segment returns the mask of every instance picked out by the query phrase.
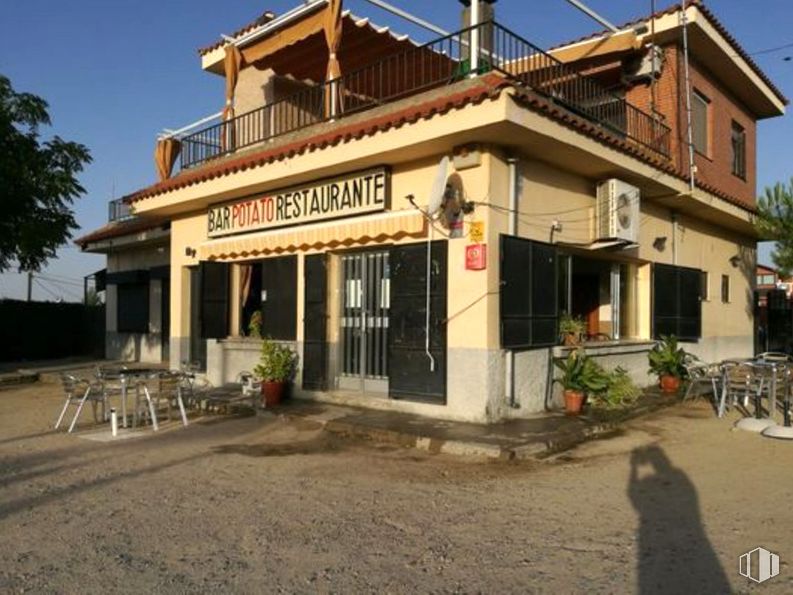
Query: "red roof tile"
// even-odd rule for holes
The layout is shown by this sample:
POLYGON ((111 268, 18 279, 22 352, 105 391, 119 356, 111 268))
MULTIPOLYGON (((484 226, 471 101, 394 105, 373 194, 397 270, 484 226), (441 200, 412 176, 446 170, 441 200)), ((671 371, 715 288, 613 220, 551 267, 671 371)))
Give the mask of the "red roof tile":
POLYGON ((170 226, 170 220, 165 217, 135 217, 135 218, 122 221, 114 221, 75 240, 74 243, 84 249, 87 244, 91 243, 123 236, 161 227, 170 226))
MULTIPOLYGON (((258 18, 230 34, 229 37, 236 39, 253 30, 271 21, 275 18, 275 13, 268 11, 264 11, 258 18)), ((221 40, 213 44, 198 49, 199 55, 203 55, 225 45, 226 41, 225 40, 221 40)))

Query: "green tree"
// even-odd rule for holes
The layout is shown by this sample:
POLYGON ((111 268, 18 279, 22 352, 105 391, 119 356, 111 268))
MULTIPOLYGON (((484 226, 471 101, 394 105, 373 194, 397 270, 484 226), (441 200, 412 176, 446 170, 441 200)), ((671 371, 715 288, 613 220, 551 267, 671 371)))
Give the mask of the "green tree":
POLYGON ((763 240, 774 241, 776 243, 771 255, 774 264, 782 276, 787 277, 793 269, 793 177, 788 184, 777 183, 772 187, 766 187, 764 193, 758 200, 758 213, 756 224, 758 232, 763 240))
POLYGON ((40 137, 39 126, 51 124, 46 101, 34 94, 15 92, 8 78, 0 75, 0 272, 8 269, 16 261, 20 270, 37 270, 56 254, 56 249, 67 242, 78 227, 70 206, 84 191, 76 176, 91 159, 88 149, 81 144, 65 141, 56 135, 44 141, 40 137))

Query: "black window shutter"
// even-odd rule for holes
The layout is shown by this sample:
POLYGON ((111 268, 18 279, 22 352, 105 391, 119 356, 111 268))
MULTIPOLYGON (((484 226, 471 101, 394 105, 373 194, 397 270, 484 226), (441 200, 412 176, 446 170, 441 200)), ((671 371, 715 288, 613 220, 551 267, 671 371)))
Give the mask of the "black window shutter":
POLYGON ((297 256, 284 256, 262 260, 262 291, 266 296, 262 303, 262 332, 263 336, 282 341, 295 341, 297 336, 297 256))
POLYGON ((653 269, 653 335, 656 339, 668 335, 675 335, 678 339, 686 341, 697 341, 701 336, 701 295, 702 285, 701 280, 702 270, 662 264, 654 264, 653 269))
POLYGON ((122 283, 117 285, 117 332, 149 333, 149 283, 122 283))
POLYGON ((500 242, 500 326, 502 347, 509 349, 522 349, 543 347, 555 345, 558 340, 558 311, 557 252, 554 245, 502 234, 500 242))
POLYGON ((200 282, 201 292, 200 305, 201 337, 205 339, 216 339, 228 337, 229 317, 229 265, 225 263, 211 262, 200 262, 200 282))
POLYGON ((303 388, 307 390, 327 390, 327 256, 323 254, 307 255, 304 261, 304 314, 303 379, 303 388))

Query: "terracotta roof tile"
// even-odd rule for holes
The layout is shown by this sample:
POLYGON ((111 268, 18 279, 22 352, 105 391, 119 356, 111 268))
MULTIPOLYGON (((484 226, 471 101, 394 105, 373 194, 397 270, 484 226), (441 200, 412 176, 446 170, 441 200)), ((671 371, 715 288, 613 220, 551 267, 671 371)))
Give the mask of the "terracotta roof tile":
POLYGON ((84 249, 86 245, 90 243, 123 236, 161 227, 170 227, 170 220, 166 217, 136 217, 122 221, 115 221, 108 224, 76 239, 74 243, 84 249))
MULTIPOLYGON (((237 39, 236 38, 240 37, 268 22, 269 22, 275 18, 275 14, 270 11, 264 11, 258 18, 230 34, 229 37, 237 39)), ((226 42, 225 40, 221 40, 213 44, 198 49, 199 55, 203 55, 223 46, 226 42)))
MULTIPOLYGON (((477 79, 476 84, 467 89, 392 112, 344 125, 340 125, 325 133, 305 137, 283 145, 263 150, 252 151, 244 155, 228 158, 183 172, 168 180, 155 184, 125 197, 126 202, 131 203, 189 186, 312 151, 363 137, 450 111, 497 96, 504 87, 515 87, 516 99, 525 106, 612 147, 637 158, 664 172, 686 181, 687 176, 673 165, 671 161, 650 150, 611 133, 594 123, 569 111, 555 103, 528 90, 517 87, 499 75, 490 73, 477 79)), ((698 181, 698 187, 732 204, 750 212, 756 212, 755 206, 711 186, 698 181)))
POLYGON ((227 159, 182 172, 176 176, 148 187, 124 197, 125 201, 131 203, 157 195, 270 163, 293 157, 300 154, 360 138, 449 111, 472 103, 476 104, 496 96, 501 88, 510 85, 502 76, 491 74, 479 78, 473 86, 464 90, 421 103, 399 110, 345 125, 343 120, 331 130, 321 134, 310 136, 273 148, 250 152, 244 155, 227 159))

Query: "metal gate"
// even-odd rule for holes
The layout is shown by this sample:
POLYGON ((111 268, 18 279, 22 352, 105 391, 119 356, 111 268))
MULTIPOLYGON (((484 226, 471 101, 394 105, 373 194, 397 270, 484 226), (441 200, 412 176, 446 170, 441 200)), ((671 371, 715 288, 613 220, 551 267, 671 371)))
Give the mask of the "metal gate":
POLYGON ((386 250, 345 255, 341 259, 342 266, 341 361, 339 388, 372 392, 388 392, 388 366, 387 355, 390 301, 390 287, 389 254, 386 250))

